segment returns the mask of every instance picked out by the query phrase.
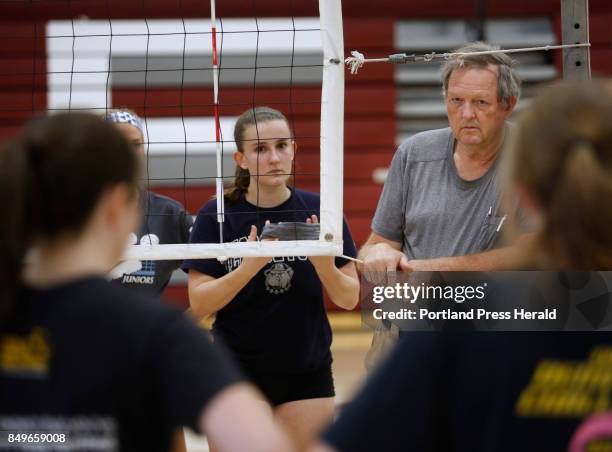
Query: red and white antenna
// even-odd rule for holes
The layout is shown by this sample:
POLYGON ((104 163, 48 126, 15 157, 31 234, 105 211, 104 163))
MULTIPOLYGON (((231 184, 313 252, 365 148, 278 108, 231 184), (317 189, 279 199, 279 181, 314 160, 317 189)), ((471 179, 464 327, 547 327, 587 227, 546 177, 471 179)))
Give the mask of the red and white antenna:
POLYGON ((216 163, 217 167, 216 188, 217 212, 217 220, 219 224, 220 242, 221 244, 223 241, 224 203, 224 193, 222 166, 222 146, 218 100, 219 83, 217 46, 216 33, 216 21, 215 0, 210 0, 211 10, 212 65, 213 79, 214 112, 216 143, 216 163))

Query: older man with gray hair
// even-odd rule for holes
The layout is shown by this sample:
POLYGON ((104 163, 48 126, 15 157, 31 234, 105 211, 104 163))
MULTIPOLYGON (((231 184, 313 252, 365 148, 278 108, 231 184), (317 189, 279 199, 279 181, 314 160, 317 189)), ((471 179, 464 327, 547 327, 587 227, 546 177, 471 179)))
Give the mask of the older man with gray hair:
MULTIPOLYGON (((396 271, 487 271, 513 268, 515 248, 501 246, 500 234, 508 213, 501 204, 498 177, 499 156, 508 130, 507 120, 520 97, 520 81, 513 68, 513 61, 504 53, 480 54, 496 49, 479 41, 454 51, 463 54, 450 57, 442 67, 443 95, 450 127, 418 133, 400 145, 395 154, 372 224, 372 233, 358 255, 364 262, 361 268, 367 279, 379 284, 387 282, 396 271)), ((399 332, 397 325, 384 320, 378 327, 366 359, 366 366, 370 368, 389 350, 399 332)), ((417 285, 422 277, 417 274, 417 285)))
POLYGON ((520 96, 520 80, 513 67, 513 62, 505 53, 478 54, 496 49, 484 43, 473 43, 454 52, 466 54, 454 56, 446 61, 442 69, 443 94, 450 127, 418 133, 400 145, 395 154, 372 224, 371 235, 361 250, 359 257, 365 261, 361 269, 372 279, 377 280, 388 272, 397 270, 412 271, 493 270, 507 268, 510 264, 511 248, 500 248, 500 232, 507 215, 500 203, 500 196, 497 177, 499 157, 508 129, 507 122, 520 96))

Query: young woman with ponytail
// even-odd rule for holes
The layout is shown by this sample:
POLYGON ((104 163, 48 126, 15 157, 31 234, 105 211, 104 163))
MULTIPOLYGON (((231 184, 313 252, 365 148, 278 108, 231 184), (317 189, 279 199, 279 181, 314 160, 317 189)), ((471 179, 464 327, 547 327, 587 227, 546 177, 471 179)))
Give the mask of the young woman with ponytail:
POLYGON ((138 220, 140 159, 115 127, 94 116, 82 114, 59 114, 30 121, 19 138, 0 148, 0 194, 6 214, 0 225, 0 305, 0 424, 3 446, 25 450, 31 440, 45 449, 65 446, 72 450, 168 451, 174 429, 185 425, 206 434, 226 450, 284 451, 293 449, 268 412, 261 408, 257 392, 244 382, 232 363, 211 344, 206 334, 177 309, 110 283, 103 276, 117 263, 138 220))
MULTIPOLYGON (((223 264, 214 259, 185 261, 183 268, 189 271, 189 294, 192 311, 199 318, 216 314, 213 332, 215 339, 226 344, 241 364, 245 372, 262 391, 274 408, 277 418, 286 425, 299 443, 305 443, 332 418, 334 407, 334 389, 331 368, 331 331, 324 307, 322 289, 326 290, 333 302, 344 309, 352 309, 358 302, 359 284, 354 264, 343 258, 298 256, 286 258, 255 258, 229 259, 223 264)), ((223 238, 225 242, 255 241, 267 221, 316 222, 319 214, 319 195, 288 186, 297 145, 287 119, 281 112, 267 107, 255 107, 244 112, 238 119, 234 129, 236 173, 234 184, 225 192, 225 220, 223 224, 223 238)), ((191 243, 219 243, 219 226, 216 219, 216 200, 210 200, 199 212, 191 234, 191 243)), ((345 256, 356 256, 356 250, 349 230, 345 222, 343 232, 345 256)))

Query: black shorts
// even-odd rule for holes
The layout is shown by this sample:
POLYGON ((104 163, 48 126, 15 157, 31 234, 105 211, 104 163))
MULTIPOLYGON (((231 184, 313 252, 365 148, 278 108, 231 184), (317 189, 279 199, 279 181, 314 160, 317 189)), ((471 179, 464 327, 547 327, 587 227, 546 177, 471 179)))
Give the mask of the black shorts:
POLYGON ((308 399, 334 397, 335 393, 331 365, 325 365, 321 369, 311 372, 307 372, 292 374, 272 374, 255 371, 242 367, 247 376, 266 397, 272 406, 277 406, 287 402, 308 399))

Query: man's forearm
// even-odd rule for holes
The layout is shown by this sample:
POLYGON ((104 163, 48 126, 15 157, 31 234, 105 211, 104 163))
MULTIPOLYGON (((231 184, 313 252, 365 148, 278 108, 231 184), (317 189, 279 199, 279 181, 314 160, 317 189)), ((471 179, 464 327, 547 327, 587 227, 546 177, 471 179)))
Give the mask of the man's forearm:
POLYGON ((357 267, 360 272, 368 269, 367 260, 370 266, 372 263, 372 259, 384 260, 389 259, 393 260, 395 265, 398 265, 400 259, 398 255, 402 256, 400 243, 389 240, 372 232, 369 238, 359 251, 358 256, 359 260, 366 262, 366 265, 358 263, 357 267))
POLYGON ((444 257, 409 261, 410 271, 495 271, 516 270, 520 265, 520 248, 515 245, 480 253, 462 256, 444 257))

